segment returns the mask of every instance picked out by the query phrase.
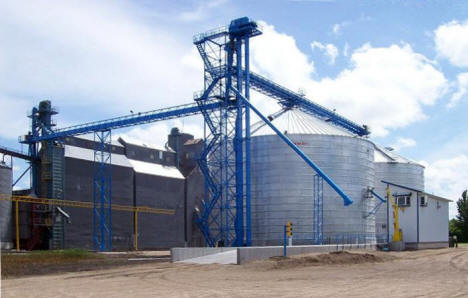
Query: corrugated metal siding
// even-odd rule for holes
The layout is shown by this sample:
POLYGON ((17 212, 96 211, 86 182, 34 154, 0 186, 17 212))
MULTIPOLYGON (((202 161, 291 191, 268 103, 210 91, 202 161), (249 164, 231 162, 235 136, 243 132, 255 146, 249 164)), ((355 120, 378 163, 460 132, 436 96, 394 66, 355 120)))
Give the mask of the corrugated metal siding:
MULTIPOLYGON (((8 201, 0 200, 0 233, 1 249, 7 249, 11 248, 12 244, 12 202, 8 201)), ((11 197, 12 189, 12 168, 0 164, 0 194, 5 195, 11 197)))
POLYGON ((139 248, 144 249, 167 248, 177 246, 184 246, 184 180, 136 173, 136 205, 147 206, 156 208, 175 209, 175 215, 164 215, 141 213, 139 215, 139 248))
MULTIPOLYGON (((287 220, 291 220, 294 226, 295 238, 312 238, 313 224, 313 177, 316 173, 295 153, 275 135, 252 137, 252 229, 254 245, 276 245, 282 243, 283 227, 287 220)), ((366 197, 367 187, 374 186, 373 144, 365 139, 341 136, 309 134, 305 135, 289 135, 292 141, 327 173, 354 201, 352 205, 345 207, 341 198, 328 186, 324 182, 323 212, 324 236, 333 238, 337 235, 352 234, 370 235, 368 241, 372 241, 375 223, 372 217, 364 218, 374 205, 374 199, 366 197)), ((301 243, 298 239, 294 243, 301 243)))
MULTIPOLYGON (((66 157, 65 162, 65 199, 92 202, 93 196, 92 184, 94 171, 94 162, 66 157)), ((71 224, 65 224, 65 246, 68 248, 80 248, 93 249, 94 246, 92 237, 93 233, 93 218, 92 209, 63 207, 63 208, 71 217, 71 224)), ((133 205, 133 169, 128 167, 112 166, 112 203, 123 205, 133 205)), ((132 247, 133 221, 133 216, 132 212, 112 211, 112 218, 113 242, 113 248, 122 250, 126 250, 132 247)))
MULTIPOLYGON (((424 167, 420 165, 413 163, 375 162, 375 191, 384 198, 386 195, 386 185, 380 181, 383 180, 410 187, 417 189, 424 189, 424 167)), ((392 228, 387 226, 387 207, 384 203, 380 208, 376 214, 376 233, 382 235, 387 234, 387 229, 392 228)))

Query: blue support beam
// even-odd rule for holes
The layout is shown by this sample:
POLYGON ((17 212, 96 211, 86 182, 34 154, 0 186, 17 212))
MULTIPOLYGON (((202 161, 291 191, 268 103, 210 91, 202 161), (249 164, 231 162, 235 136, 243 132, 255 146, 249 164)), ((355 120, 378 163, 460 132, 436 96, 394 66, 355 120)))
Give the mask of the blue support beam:
MULTIPOLYGON (((245 178, 246 198, 245 202, 246 216, 246 246, 252 246, 251 225, 251 147, 250 149, 251 135, 250 114, 250 110, 248 106, 245 106, 245 178)), ((245 52, 244 55, 244 64, 245 70, 244 74, 245 92, 244 94, 246 99, 250 100, 250 75, 248 75, 250 72, 250 55, 249 38, 245 36, 244 41, 245 52)))
POLYGON ((349 205, 353 203, 352 199, 347 196, 342 189, 329 178, 318 165, 317 165, 304 153, 285 135, 280 131, 257 109, 241 94, 233 87, 230 88, 243 99, 245 104, 261 118, 280 138, 300 156, 309 166, 313 168, 315 172, 325 180, 329 186, 333 188, 342 198, 345 206, 349 205))
MULTIPOLYGON (((242 99, 238 96, 236 96, 237 102, 237 113, 236 115, 234 148, 235 152, 235 171, 236 175, 235 179, 236 183, 236 221, 235 225, 236 233, 236 242, 235 246, 243 246, 244 242, 244 218, 243 214, 244 210, 244 176, 243 143, 243 108, 242 99)), ((237 69, 242 67, 242 39, 236 39, 236 49, 235 47, 237 69)), ((237 84, 237 89, 242 94, 242 82, 243 82, 240 71, 239 73, 238 71, 236 80, 237 84)), ((225 87, 230 88, 230 85, 225 87)))
POLYGON ((369 191, 378 199, 383 203, 386 203, 386 200, 383 198, 372 189, 369 191))

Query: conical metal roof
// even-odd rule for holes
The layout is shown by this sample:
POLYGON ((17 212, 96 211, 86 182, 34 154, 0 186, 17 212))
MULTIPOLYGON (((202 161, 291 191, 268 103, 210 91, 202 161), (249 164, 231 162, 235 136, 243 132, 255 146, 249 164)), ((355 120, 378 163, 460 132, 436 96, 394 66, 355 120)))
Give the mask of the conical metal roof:
POLYGON ((415 161, 402 156, 391 150, 389 150, 385 148, 374 143, 375 148, 374 153, 374 162, 398 163, 407 163, 417 165, 425 167, 419 163, 415 161))
MULTIPOLYGON (((285 112, 278 117, 272 120, 272 122, 281 132, 288 134, 306 134, 333 135, 354 137, 355 135, 328 122, 324 120, 315 117, 300 110, 294 108, 285 112)), ((271 135, 276 133, 267 125, 264 125, 252 134, 254 136, 267 135, 271 135)))

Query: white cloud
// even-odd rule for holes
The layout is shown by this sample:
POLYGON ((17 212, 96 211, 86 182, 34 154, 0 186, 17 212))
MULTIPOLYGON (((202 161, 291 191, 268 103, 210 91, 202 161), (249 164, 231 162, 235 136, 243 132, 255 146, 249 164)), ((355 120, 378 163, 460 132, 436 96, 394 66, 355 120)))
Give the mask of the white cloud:
POLYGON ((350 48, 348 43, 346 41, 343 51, 343 56, 348 57, 350 48))
POLYGON ((369 43, 353 51, 350 58, 350 66, 342 71, 335 77, 329 77, 318 80, 313 79, 313 63, 297 47, 292 37, 275 31, 274 27, 265 24, 266 34, 257 38, 255 42, 262 43, 261 47, 254 48, 253 57, 253 63, 256 71, 293 90, 304 88, 311 99, 329 108, 336 108, 337 112, 357 122, 370 125, 373 136, 384 136, 392 129, 404 127, 412 123, 426 118, 423 109, 423 105, 432 105, 445 93, 448 87, 448 83, 444 75, 435 64, 423 55, 413 51, 410 45, 405 43, 398 45, 394 44, 387 47, 372 47, 369 43))
POLYGON ((195 9, 189 11, 185 11, 179 14, 177 18, 180 20, 188 22, 197 21, 202 20, 208 17, 208 11, 212 9, 216 8, 227 2, 226 0, 211 0, 209 1, 203 1, 200 3, 198 5, 195 9))
MULTIPOLYGON (((431 163, 423 162, 426 167, 425 176, 426 183, 425 187, 428 192, 433 192, 434 194, 443 196, 456 202, 464 190, 468 188, 468 163, 468 156, 464 154, 459 154, 459 155, 442 159, 438 159, 431 163)), ((453 202, 450 206, 450 218, 453 218, 456 214, 456 206, 453 202)))
POLYGON ((329 64, 334 64, 337 57, 339 53, 338 54, 338 50, 336 46, 332 44, 324 44, 317 41, 313 41, 310 45, 312 50, 316 49, 316 48, 323 52, 327 56, 329 60, 329 64))
POLYGON ((279 82, 284 83, 294 90, 304 86, 315 70, 313 62, 297 47, 295 39, 291 36, 276 31, 274 26, 259 21, 263 28, 263 35, 252 39, 251 44, 252 70, 268 77, 273 78, 279 82))
POLYGON ((352 22, 348 21, 342 21, 344 22, 337 23, 332 26, 332 30, 333 34, 338 35, 340 35, 342 31, 343 28, 352 24, 352 22))
POLYGON ((410 45, 406 44, 375 48, 367 44, 351 53, 351 67, 342 71, 336 78, 325 78, 318 82, 311 82, 310 86, 311 94, 315 94, 317 100, 332 107, 336 107, 338 112, 357 121, 366 123, 370 125, 374 136, 382 136, 387 134, 389 129, 404 127, 416 121, 423 120, 425 116, 422 109, 422 105, 431 105, 446 92, 448 83, 442 72, 436 69, 432 62, 420 54, 414 52, 410 45))
POLYGON ((468 51, 468 20, 461 22, 455 20, 448 23, 442 25, 437 28, 434 32, 434 39, 437 51, 439 55, 443 57, 448 59, 453 65, 460 67, 468 67, 468 55, 466 54, 468 51))
POLYGON ((340 32, 341 26, 340 24, 335 24, 332 26, 332 30, 334 34, 338 34, 340 32))
MULTIPOLYGON (((202 69, 196 69, 187 62, 186 56, 190 54, 193 46, 186 40, 180 43, 178 35, 154 24, 149 24, 139 17, 139 8, 130 2, 98 1, 82 0, 84 1, 5 1, 0 6, 0 40, 8 41, 0 44, 0 97, 5 98, 27 98, 38 100, 45 98, 51 99, 56 106, 78 106, 83 109, 90 108, 89 112, 82 115, 85 119, 98 113, 102 115, 117 115, 133 109, 146 110, 190 102, 194 91, 202 87, 202 69), (184 88, 180 88, 182 77, 184 88)), ((4 130, 14 129, 14 125, 6 123, 4 130)), ((24 117, 25 113, 23 110, 17 117, 24 117)), ((6 135, 0 131, 1 137, 6 135)))
POLYGON ((453 93, 447 106, 450 108, 454 107, 463 97, 467 97, 468 95, 468 72, 464 72, 466 73, 461 73, 457 76, 457 80, 456 85, 457 89, 455 93, 453 93))
POLYGON ((410 138, 398 137, 396 141, 397 142, 390 147, 393 147, 397 151, 402 149, 416 146, 416 142, 414 139, 410 138))

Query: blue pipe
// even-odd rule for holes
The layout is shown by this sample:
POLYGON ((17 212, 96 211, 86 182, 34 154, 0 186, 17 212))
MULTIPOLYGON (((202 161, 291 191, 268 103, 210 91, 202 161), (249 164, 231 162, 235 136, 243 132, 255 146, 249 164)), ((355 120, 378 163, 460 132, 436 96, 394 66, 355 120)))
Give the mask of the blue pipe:
POLYGON ((319 175, 343 198, 345 206, 349 205, 353 203, 352 199, 347 196, 340 187, 336 184, 306 155, 287 137, 281 132, 260 112, 241 94, 233 87, 230 88, 243 99, 245 104, 257 114, 266 124, 272 128, 279 137, 289 146, 310 166, 316 171, 318 175, 319 175))
POLYGON ((371 193, 381 201, 381 202, 386 203, 386 200, 384 199, 373 190, 371 190, 371 193))

